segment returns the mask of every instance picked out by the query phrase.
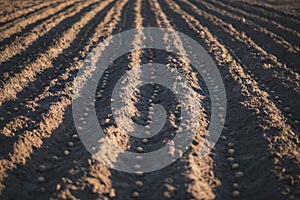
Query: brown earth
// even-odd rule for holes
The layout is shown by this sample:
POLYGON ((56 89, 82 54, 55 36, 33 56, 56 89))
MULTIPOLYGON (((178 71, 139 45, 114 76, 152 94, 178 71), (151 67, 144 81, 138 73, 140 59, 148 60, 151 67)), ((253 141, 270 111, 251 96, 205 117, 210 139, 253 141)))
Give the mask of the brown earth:
MULTIPOLYGON (((260 199, 300 199, 300 142, 299 138, 300 88, 300 1, 295 0, 281 1, 187 0, 109 0, 100 2, 95 0, 59 0, 55 1, 43 0, 2 0, 0 6, 0 199, 260 199), (202 135, 198 134, 191 146, 179 160, 160 170, 142 174, 130 174, 111 169, 94 159, 85 148, 78 137, 72 116, 72 83, 85 58, 95 45, 114 34, 134 28, 149 27, 172 28, 184 33, 197 41, 207 50, 219 69, 225 85, 227 98, 227 112, 224 129, 219 140, 208 156, 200 157, 196 151, 201 145, 202 135)), ((168 131, 144 144, 140 141, 136 141, 121 132, 111 119, 106 120, 110 113, 109 94, 127 66, 138 67, 141 63, 158 62, 169 64, 190 74, 188 78, 199 95, 195 102, 203 116, 210 112, 206 99, 206 89, 200 77, 192 73, 188 63, 174 55, 159 51, 141 49, 143 41, 143 32, 139 31, 132 42, 136 51, 119 59, 107 70, 108 78, 106 84, 101 80, 98 87, 103 86, 104 91, 97 107, 99 121, 105 121, 104 126, 107 135, 124 149, 134 150, 140 144, 145 150, 150 151, 163 145, 164 138, 168 136, 168 131)), ((153 91, 147 87, 142 95, 127 94, 132 98, 128 100, 133 113, 138 112, 137 103, 153 91)), ((208 122, 205 117, 201 121, 202 128, 199 132, 205 133, 208 122)), ((170 100, 171 96, 161 96, 164 101, 170 100)), ((179 51, 184 52, 183 46, 176 44, 179 51)))

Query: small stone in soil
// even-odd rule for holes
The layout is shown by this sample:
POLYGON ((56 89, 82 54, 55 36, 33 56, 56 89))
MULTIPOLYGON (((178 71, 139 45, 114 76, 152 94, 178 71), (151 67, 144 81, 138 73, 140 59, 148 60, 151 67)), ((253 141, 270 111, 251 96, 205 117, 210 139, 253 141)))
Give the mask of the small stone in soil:
POLYGON ((143 152, 143 148, 141 147, 137 147, 136 150, 138 153, 142 153, 143 152))
POLYGON ((44 165, 39 165, 38 170, 38 171, 43 172, 46 170, 46 166, 44 165))
POLYGON ((234 161, 234 158, 232 157, 228 157, 227 160, 230 161, 234 161))
POLYGON ((234 165, 233 163, 231 167, 233 168, 231 169, 236 169, 240 166, 239 165, 238 163, 234 163, 234 165))
POLYGON ((72 139, 78 139, 79 136, 77 134, 73 134, 72 137, 72 139))
POLYGON ((135 184, 137 187, 142 187, 143 186, 143 182, 141 181, 136 181, 135 184))
POLYGON ((234 149, 228 149, 228 153, 231 154, 233 154, 234 153, 234 149))
POLYGON ((143 158, 144 157, 138 156, 136 156, 136 160, 142 160, 143 158))
POLYGON ((139 193, 137 192, 133 192, 132 196, 136 198, 139 197, 139 193))
POLYGON ((143 140, 142 138, 142 143, 146 144, 148 141, 148 139, 144 138, 143 140))
POLYGON ((235 173, 235 177, 240 177, 244 175, 244 173, 240 171, 235 173))
POLYGON ((232 142, 230 142, 226 145, 229 147, 233 147, 234 145, 234 143, 232 142))
POLYGON ((239 197, 240 196, 240 192, 238 190, 234 190, 232 193, 232 196, 235 197, 239 197))
POLYGON ((74 143, 72 142, 68 142, 68 146, 71 147, 75 146, 74 145, 74 143))
POLYGON ((136 176, 142 177, 144 174, 142 171, 138 171, 134 174, 136 174, 136 176))
POLYGON ((54 159, 52 160, 58 160, 58 158, 55 154, 52 158, 54 159))
POLYGON ((141 167, 141 166, 137 164, 138 165, 134 165, 135 170, 136 169, 140 169, 141 167))
POLYGON ((65 150, 64 153, 65 156, 67 156, 71 153, 67 150, 65 150))
POLYGON ((38 177, 37 181, 40 183, 41 183, 45 182, 45 178, 43 176, 39 176, 41 177, 38 177))
POLYGON ((233 188, 237 189, 238 187, 239 189, 239 184, 237 183, 233 183, 233 188))

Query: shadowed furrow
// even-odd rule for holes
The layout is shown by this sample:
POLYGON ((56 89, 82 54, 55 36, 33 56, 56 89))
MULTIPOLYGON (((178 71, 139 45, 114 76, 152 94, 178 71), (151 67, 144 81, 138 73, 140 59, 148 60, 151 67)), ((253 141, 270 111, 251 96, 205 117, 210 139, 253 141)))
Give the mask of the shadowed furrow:
POLYGON ((12 20, 21 16, 24 14, 30 13, 30 11, 35 10, 42 9, 47 6, 54 4, 56 2, 49 1, 41 3, 42 0, 39 1, 24 2, 26 3, 23 6, 24 1, 18 1, 20 2, 14 1, 14 4, 11 3, 11 1, 7 1, 7 5, 6 6, 4 2, 1 2, 4 4, 0 6, 3 8, 0 15, 0 22, 6 22, 10 20, 12 20), (10 6, 15 7, 13 10, 9 11, 10 10, 10 6), (17 5, 20 4, 22 4, 21 5, 17 5))
MULTIPOLYGON (((18 32, 22 31, 22 29, 40 19, 47 17, 48 13, 44 11, 48 11, 52 12, 50 11, 57 8, 55 7, 60 7, 60 5, 61 3, 56 3, 52 5, 45 7, 44 10, 41 10, 36 13, 33 13, 33 14, 29 16, 25 16, 24 18, 18 19, 17 20, 2 27, 0 27, 1 34, 0 39, 0 41, 2 41, 10 36, 15 33, 18 32)), ((66 2, 64 3, 61 4, 64 4, 68 2, 66 2)))
POLYGON ((292 45, 284 39, 278 35, 270 31, 264 27, 260 26, 249 20, 248 21, 243 18, 236 15, 232 15, 232 14, 216 7, 205 2, 198 1, 198 4, 194 3, 196 6, 202 5, 204 6, 200 6, 207 12, 218 17, 231 24, 238 29, 245 32, 248 32, 249 35, 252 35, 252 38, 265 49, 269 52, 275 55, 279 58, 283 58, 285 63, 289 65, 297 65, 297 61, 296 58, 300 51, 299 46, 292 45))
POLYGON ((244 20, 242 18, 243 22, 249 20, 263 27, 265 27, 275 33, 276 33, 292 44, 298 45, 299 46, 300 44, 299 40, 300 36, 300 33, 292 29, 285 27, 282 25, 272 20, 269 20, 259 16, 252 13, 247 12, 241 9, 236 8, 231 6, 227 4, 225 4, 220 1, 219 1, 212 0, 208 2, 210 3, 222 10, 229 12, 236 15, 237 16, 244 17, 244 20))
MULTIPOLYGON (((107 0, 103 1, 91 0, 1 0, 0 8, 0 199, 200 199, 279 199, 298 199, 300 188, 300 131, 299 107, 300 77, 299 73, 300 21, 298 0, 270 0, 264 1, 242 0, 107 0), (148 172, 143 165, 149 161, 145 153, 156 154, 163 147, 174 162, 162 169, 148 172), (106 137, 99 140, 91 137, 94 143, 90 146, 96 154, 91 154, 85 136, 86 130, 96 132, 90 122, 95 117, 106 137), (209 55, 212 66, 202 59, 194 60, 201 52, 195 52, 191 41, 174 31, 180 31, 200 44, 209 55), (132 167, 126 166, 132 173, 115 170, 126 156, 132 153, 141 153, 134 157, 127 157, 133 162, 132 167), (188 140, 185 131, 196 133, 189 147, 183 148, 175 136, 188 140), (220 138, 215 144, 209 137, 218 137, 218 132, 209 129, 217 121, 224 125, 220 138), (135 34, 116 42, 112 36, 131 29, 137 29, 135 34), (169 30, 156 39, 157 33, 143 27, 165 28, 169 30), (90 82, 97 83, 92 102, 81 102, 92 93, 90 82), (153 127, 157 124, 157 119, 165 125, 154 135, 153 127), (96 158, 104 154, 112 165, 107 165, 96 158), (163 107, 166 115, 162 118, 156 108, 157 104, 163 107), (215 66, 223 81, 219 82, 213 75, 215 66), (113 60, 128 45, 133 49, 113 60), (168 86, 157 84, 160 78, 168 82, 168 86), (100 79, 96 80, 98 70, 104 70, 100 79), (222 105, 222 94, 226 96, 226 106, 222 105), (149 48, 159 43, 163 49, 149 48), (187 121, 182 113, 187 111, 190 117, 187 121), (149 83, 141 87, 145 77, 149 83), (118 146, 108 145, 106 139, 118 146), (219 92, 225 86, 226 94, 219 92), (111 64, 102 68, 108 60, 111 64), (169 82, 169 74, 175 79, 169 82), (83 104, 74 109, 79 101, 83 104), (95 108, 96 116, 91 115, 95 108)), ((154 168, 169 160, 161 153, 152 164, 154 168)))
MULTIPOLYGON (((210 155, 206 155, 201 157, 193 156, 199 153, 198 151, 203 141, 203 136, 207 134, 205 120, 198 123, 201 123, 201 127, 199 131, 195 137, 195 144, 192 144, 190 151, 187 152, 185 156, 181 158, 181 161, 184 166, 185 170, 182 174, 185 180, 186 193, 183 191, 184 196, 191 196, 191 198, 196 198, 200 197, 203 199, 210 199, 214 198, 213 190, 216 185, 219 185, 219 181, 211 170, 213 160, 210 155)), ((172 29, 177 28, 170 21, 168 15, 164 11, 162 6, 156 1, 150 1, 151 7, 156 16, 157 23, 160 27, 164 27, 172 29)), ((179 38, 176 33, 173 35, 166 35, 164 39, 167 46, 168 37, 172 37, 175 41, 179 40, 178 45, 175 43, 176 47, 182 55, 186 54, 184 49, 179 38)), ((199 80, 195 76, 187 77, 187 78, 192 84, 193 88, 199 88, 199 80)), ((190 71, 189 63, 188 59, 180 61, 182 69, 186 71, 190 71)), ((204 97, 199 97, 199 99, 195 99, 195 104, 199 104, 199 112, 202 112, 201 116, 206 116, 204 113, 204 109, 201 104, 201 100, 204 97)), ((164 175, 167 179, 168 176, 173 177, 170 175, 172 171, 168 172, 165 172, 164 175)), ((182 169, 180 166, 178 170, 182 169)), ((176 185, 176 182, 173 184, 176 185)))
POLYGON ((40 73, 46 69, 53 67, 50 63, 52 59, 53 59, 62 53, 63 49, 67 48, 71 43, 80 30, 80 28, 99 12, 108 4, 111 2, 107 1, 99 6, 94 6, 96 8, 82 16, 80 16, 80 20, 73 25, 74 28, 67 30, 64 34, 61 39, 56 42, 49 48, 47 52, 43 53, 32 63, 27 66, 23 69, 21 73, 17 74, 6 83, 4 85, 0 90, 1 97, 0 98, 0 106, 4 102, 8 100, 14 100, 18 92, 19 92, 31 82, 35 80, 36 75, 40 73))
POLYGON ((58 8, 57 9, 63 8, 64 9, 58 11, 58 13, 56 9, 52 12, 48 10, 48 18, 49 16, 54 17, 47 20, 36 26, 31 30, 30 31, 25 33, 23 37, 19 37, 13 41, 12 40, 11 45, 6 45, 4 50, 0 52, 0 65, 4 62, 8 62, 10 58, 14 57, 16 55, 25 50, 37 39, 41 37, 45 34, 55 26, 66 18, 71 17, 76 14, 79 9, 80 8, 86 6, 83 4, 78 4, 78 3, 74 5, 74 4, 75 3, 70 1, 58 8))
MULTIPOLYGON (((299 148, 299 140, 297 135, 291 131, 291 127, 289 125, 285 124, 286 120, 279 110, 277 109, 273 102, 269 101, 266 97, 266 93, 258 89, 258 84, 242 71, 243 70, 238 62, 235 61, 228 64, 228 72, 233 78, 237 85, 242 83, 240 95, 247 95, 247 98, 243 98, 242 105, 248 109, 256 111, 257 114, 262 106, 264 110, 262 118, 258 117, 256 120, 264 133, 264 137, 268 142, 271 155, 273 155, 273 169, 279 179, 279 176, 282 180, 278 186, 284 195, 284 188, 288 186, 284 184, 286 180, 292 179, 292 174, 280 172, 280 169, 287 167, 278 162, 277 161, 276 156, 281 155, 283 160, 293 158, 294 162, 292 166, 288 166, 295 170, 298 162, 299 162, 296 149, 299 148), (280 144, 273 140, 281 140, 280 144), (282 145, 286 145, 285 148, 281 148, 282 145), (275 135, 274 130, 278 130, 275 135)), ((220 63, 221 67, 233 58, 226 53, 228 52, 226 48, 216 41, 208 31, 208 30, 197 23, 193 17, 186 14, 177 7, 175 3, 174 3, 173 9, 183 16, 183 17, 192 29, 197 32, 203 31, 202 39, 205 39, 207 46, 213 44, 220 47, 221 52, 216 52, 215 59, 220 63), (223 53, 227 54, 227 61, 225 63, 221 57, 216 56, 223 53), (195 22, 200 29, 195 27, 195 22)), ((252 167, 247 169, 245 165, 245 170, 249 170, 250 175, 252 170, 256 169, 252 167)), ((226 68, 221 68, 221 73, 225 73, 227 70, 226 68)), ((291 198, 295 193, 295 191, 285 195, 291 195, 291 198)), ((265 195, 275 195, 271 193, 265 193, 265 195)), ((257 142, 255 148, 259 148, 257 142)), ((240 149, 243 146, 237 144, 240 149)), ((237 152, 237 155, 244 155, 237 152)), ((247 194, 254 195, 252 192, 247 194)), ((236 160, 242 161, 241 158, 236 160)), ((237 132, 240 129, 236 129, 237 132)), ((263 180, 258 180, 259 181, 265 181, 263 180)))
MULTIPOLYGON (((219 34, 219 36, 226 45, 230 46, 229 50, 234 52, 235 56, 239 58, 243 64, 245 63, 244 67, 245 69, 247 64, 249 66, 248 70, 251 69, 251 73, 255 74, 255 77, 258 78, 259 82, 262 82, 261 86, 267 88, 265 89, 277 92, 277 95, 280 95, 280 98, 284 99, 283 96, 288 96, 292 97, 298 95, 299 87, 299 74, 290 69, 285 65, 277 61, 276 57, 272 56, 255 44, 255 42, 249 38, 239 32, 235 29, 229 24, 224 25, 225 22, 217 19, 204 11, 199 10, 198 8, 189 2, 185 1, 191 8, 192 6, 192 11, 199 13, 203 18, 194 17, 197 19, 208 19, 208 21, 204 21, 203 23, 213 30, 219 31, 220 30, 229 34, 227 35, 223 35, 219 34), (232 40, 233 36, 236 40, 232 40), (249 59, 249 55, 251 55, 251 59, 249 59), (212 24, 208 23, 210 20, 212 24)), ((293 106, 296 112, 293 112, 292 121, 296 120, 297 112, 298 109, 296 101, 291 103, 290 99, 285 99, 290 101, 288 102, 283 102, 282 109, 283 111, 283 107, 293 106)), ((274 100, 276 95, 275 94, 271 94, 274 100)), ((220 55, 225 59, 227 57, 224 55, 220 55)), ((182 7, 185 9, 185 6, 182 7)))
POLYGON ((250 6, 243 2, 237 2, 230 0, 220 0, 224 3, 235 7, 241 9, 250 13, 254 13, 259 16, 276 22, 282 25, 283 26, 296 30, 299 34, 300 30, 300 26, 299 28, 300 22, 299 20, 296 20, 292 17, 288 17, 279 15, 276 13, 270 12, 266 10, 256 7, 254 7, 250 6))
MULTIPOLYGON (((98 43, 100 39, 103 40, 103 38, 109 37, 120 19, 121 10, 125 2, 120 2, 122 3, 117 3, 114 7, 110 9, 104 19, 97 27, 91 38, 86 38, 88 39, 88 43, 84 48, 83 54, 87 54, 89 52, 89 48, 94 42, 98 43)), ((52 105, 55 104, 54 108, 56 108, 52 110, 44 111, 43 112, 49 113, 49 117, 57 114, 52 111, 63 109, 62 110, 66 109, 71 102, 69 97, 71 92, 69 89, 71 83, 68 81, 72 81, 75 70, 77 70, 81 67, 82 63, 80 60, 70 67, 70 70, 61 75, 61 79, 58 80, 64 85, 62 85, 54 79, 49 87, 54 87, 53 89, 57 90, 59 87, 66 86, 62 88, 63 90, 58 93, 56 98, 58 103, 53 102, 52 105), (65 100, 66 104, 58 104, 64 102, 65 100)), ((51 119, 50 118, 46 118, 40 122, 42 125, 45 121, 47 127, 51 129, 56 129, 59 124, 58 120, 53 128, 50 123, 51 119), (47 126, 50 125, 50 127, 47 126)), ((48 101, 47 93, 51 95, 51 88, 50 91, 46 91, 37 98, 47 98, 44 100, 48 101), (47 97, 42 97, 45 95, 47 97)), ((43 128, 41 131, 41 127, 36 127, 38 128, 31 130, 34 132, 36 131, 43 132, 43 128)), ((82 29, 83 32, 79 34, 82 35, 90 33, 85 31, 87 30, 82 29)), ((44 104, 38 105, 39 103, 38 101, 32 106, 35 106, 35 110, 39 105, 40 106, 44 104)), ((95 25, 96 20, 92 19, 90 25, 95 25)), ((27 139, 23 143, 21 139, 19 142, 21 144, 26 144, 27 139)), ((83 80, 87 77, 76 77, 83 80)), ((77 42, 82 41, 82 39, 75 39, 79 41, 77 42)), ((46 138, 51 135, 45 136, 41 136, 46 138)), ((14 147, 18 149, 18 144, 14 147)), ((30 136, 25 133, 28 136, 24 137, 27 138, 30 136)), ((63 117, 59 113, 58 116, 63 117)), ((108 45, 107 43, 102 45, 108 45)), ((76 54, 74 52, 74 57, 76 54)), ((51 131, 47 133, 50 134, 51 131)), ((62 69, 57 70, 61 71, 62 69)), ((32 102, 28 102, 29 104, 32 102)))

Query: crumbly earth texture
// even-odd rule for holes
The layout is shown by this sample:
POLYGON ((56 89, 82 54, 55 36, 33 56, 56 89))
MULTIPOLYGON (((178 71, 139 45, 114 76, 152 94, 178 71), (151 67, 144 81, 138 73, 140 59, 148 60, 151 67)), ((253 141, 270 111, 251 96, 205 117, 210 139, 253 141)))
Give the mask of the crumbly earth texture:
MULTIPOLYGON (((0 7, 0 199, 201 199, 281 199, 300 199, 300 100, 300 0, 268 0, 264 1, 248 0, 109 0, 103 1, 89 0, 1 0, 0 7), (120 131, 110 114, 109 92, 127 67, 139 67, 141 63, 160 62, 185 72, 192 86, 200 95, 195 100, 203 117, 200 122, 200 129, 189 149, 183 153, 182 157, 163 169, 147 173, 132 174, 118 171, 109 168, 91 156, 78 137, 72 115, 72 84, 84 60, 95 45, 122 31, 144 27, 163 27, 177 30, 189 36, 202 45, 212 58, 220 72, 226 90, 227 102, 227 110, 224 128, 218 141, 209 154, 202 157, 197 153, 209 121, 210 106, 205 85, 202 80, 181 58, 167 52, 141 48, 144 39, 143 32, 139 32, 132 43, 137 50, 117 59, 106 71, 107 76, 99 81, 98 94, 95 93, 97 117, 108 138, 125 150, 151 151, 163 145, 170 137, 170 129, 164 130, 162 134, 148 140, 135 140, 120 131)), ((126 100, 136 118, 146 124, 148 115, 140 109, 155 89, 149 86, 139 93, 129 94, 131 98, 126 100)), ((158 89, 159 102, 172 102, 172 97, 162 89, 158 89)), ((170 116, 170 126, 176 124, 175 117, 170 116)), ((133 80, 135 75, 131 74, 128 81, 133 80)))

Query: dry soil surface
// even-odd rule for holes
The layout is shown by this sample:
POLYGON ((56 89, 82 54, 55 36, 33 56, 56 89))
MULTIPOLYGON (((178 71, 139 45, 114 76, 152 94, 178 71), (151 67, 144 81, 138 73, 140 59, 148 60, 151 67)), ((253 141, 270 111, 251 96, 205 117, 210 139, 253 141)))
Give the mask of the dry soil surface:
MULTIPOLYGON (((2 0, 0 4, 0 199, 223 199, 300 199, 300 142, 299 138, 300 88, 300 1, 296 0, 281 1, 187 0, 108 0, 104 1, 90 0, 13 0, 2 0), (199 156, 196 150, 200 147, 203 135, 209 122, 205 116, 200 122, 202 126, 189 149, 175 162, 160 170, 148 173, 131 174, 111 169, 91 157, 78 137, 72 115, 72 83, 85 58, 95 45, 115 34, 132 28, 151 27, 172 28, 188 35, 204 47, 217 65, 224 82, 227 98, 227 114, 225 120, 225 125, 220 138, 211 152, 203 157, 199 156)), ((151 49, 141 49, 144 34, 140 31, 133 42, 137 50, 116 60, 106 71, 107 76, 99 82, 97 105, 98 118, 108 137, 123 148, 133 150, 139 145, 146 151, 150 151, 159 147, 172 138, 169 134, 171 129, 166 129, 162 134, 145 141, 133 139, 118 130, 113 118, 110 118, 110 92, 124 71, 129 70, 128 66, 137 67, 142 63, 159 62, 184 71, 199 95, 195 102, 203 116, 209 114, 209 103, 205 86, 198 75, 180 57, 151 49)), ((133 111, 138 111, 145 99, 150 98, 154 88, 150 86, 140 93, 129 94, 133 111)), ((153 103, 171 102, 172 96, 158 88, 159 101, 153 103)), ((145 124, 148 119, 143 114, 137 118, 145 124)), ((174 123, 169 123, 170 128, 174 128, 174 123)), ((178 43, 176 48, 183 49, 178 43)))

